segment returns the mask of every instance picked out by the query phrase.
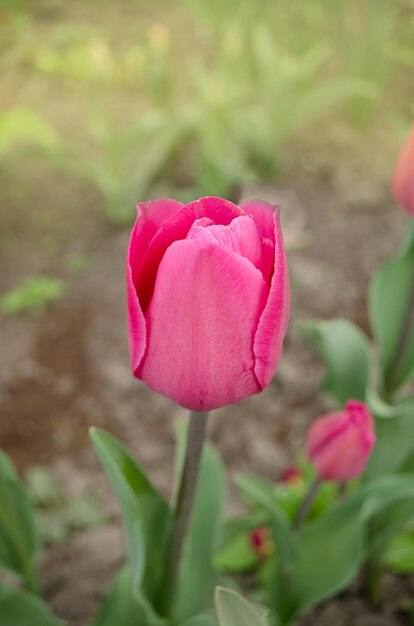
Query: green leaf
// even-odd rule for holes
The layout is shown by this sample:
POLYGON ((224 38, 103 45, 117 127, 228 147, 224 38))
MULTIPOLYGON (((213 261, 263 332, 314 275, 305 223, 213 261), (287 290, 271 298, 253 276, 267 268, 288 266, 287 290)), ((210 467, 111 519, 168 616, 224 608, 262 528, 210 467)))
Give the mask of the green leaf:
POLYGON ((327 368, 327 373, 324 385, 326 390, 334 396, 342 406, 349 399, 365 400, 369 379, 371 366, 370 347, 368 340, 362 331, 352 323, 344 319, 336 319, 328 321, 309 321, 301 325, 303 332, 310 340, 327 368))
POLYGON ((290 528, 289 521, 285 513, 280 507, 276 499, 274 484, 254 476, 250 476, 245 474, 238 474, 235 478, 235 484, 250 501, 263 508, 267 511, 270 517, 270 523, 278 550, 279 557, 284 567, 289 568, 291 565, 295 556, 295 542, 290 528))
POLYGON ((63 626, 64 623, 51 613, 43 602, 36 596, 30 593, 20 590, 8 587, 4 584, 0 582, 0 619, 2 626, 63 626))
POLYGON ((407 402, 406 404, 394 407, 390 407, 390 412, 394 411, 394 417, 376 417, 376 428, 377 442, 367 465, 364 476, 368 478, 392 473, 401 469, 414 452, 414 406, 407 402))
POLYGON ((14 469, 6 455, 2 453, 0 457, 0 564, 17 575, 23 578, 28 589, 32 591, 37 591, 38 585, 34 567, 34 561, 38 548, 38 537, 32 505, 25 490, 17 478, 14 469))
MULTIPOLYGON (((298 556, 293 573, 297 594, 295 610, 288 618, 292 619, 299 612, 333 595, 348 585, 356 575, 364 557, 368 524, 375 533, 375 548, 390 538, 388 524, 395 529, 398 525, 396 518, 386 519, 387 506, 412 502, 414 495, 414 487, 411 476, 396 475, 373 480, 337 503, 328 513, 302 528, 298 540, 298 556)), ((407 510, 400 510, 403 516, 400 521, 406 521, 407 510)))
POLYGON ((215 601, 219 624, 219 626, 267 626, 267 622, 262 612, 246 600, 239 594, 231 590, 220 587, 217 587, 215 594, 215 601))
MULTIPOLYGON (((223 467, 212 445, 207 443, 204 447, 197 488, 192 515, 180 565, 179 577, 173 611, 174 621, 179 623, 210 608, 214 588, 218 581, 218 574, 214 565, 214 556, 218 543, 222 522, 226 491, 226 483, 223 467)), ((178 429, 178 449, 182 449, 180 442, 185 436, 185 429, 178 429)))
POLYGON ((234 535, 220 551, 216 557, 215 562, 218 569, 224 571, 235 573, 241 573, 253 569, 257 563, 257 557, 249 541, 249 535, 245 530, 234 535))
POLYGON ((196 616, 187 620, 181 624, 179 625, 182 626, 216 626, 216 622, 210 617, 206 615, 199 615, 201 616, 196 616))
POLYGON ((0 476, 7 479, 14 481, 18 481, 18 476, 17 472, 10 459, 4 451, 0 449, 0 476))
POLYGON ((414 325, 412 321, 410 331, 405 339, 405 346, 400 345, 401 332, 406 320, 407 308, 414 281, 414 226, 412 226, 402 247, 395 257, 381 266, 374 275, 369 292, 369 310, 372 328, 379 347, 382 373, 382 385, 385 393, 389 395, 398 389, 414 375, 414 325), (399 350, 403 350, 401 361, 396 354, 399 350))
POLYGON ((277 559, 270 561, 271 570, 268 577, 269 595, 269 602, 275 615, 282 618, 282 623, 285 616, 289 615, 292 610, 293 596, 293 590, 291 585, 292 571, 296 557, 296 538, 291 529, 290 524, 285 512, 280 507, 276 499, 274 486, 270 483, 257 477, 238 474, 235 480, 237 486, 248 499, 267 511, 269 518, 269 523, 276 548, 277 559))
POLYGON ((49 124, 35 113, 27 109, 15 107, 0 114, 0 157, 4 156, 8 150, 18 143, 23 142, 32 142, 49 149, 55 148, 58 144, 58 136, 49 124))
POLYGON ((406 531, 397 535, 392 539, 383 556, 383 563, 390 569, 398 573, 406 574, 414 572, 414 533, 406 531))
POLYGON ((166 621, 157 615, 140 590, 136 588, 134 580, 133 569, 129 566, 124 566, 116 575, 106 598, 91 626, 167 626, 166 621))
POLYGON ((112 484, 122 511, 124 526, 126 535, 128 556, 133 571, 134 583, 138 589, 142 585, 143 592, 152 601, 158 593, 165 563, 166 543, 170 520, 170 509, 168 504, 151 484, 146 476, 121 443, 108 433, 98 428, 92 428, 90 432, 91 440, 112 484))

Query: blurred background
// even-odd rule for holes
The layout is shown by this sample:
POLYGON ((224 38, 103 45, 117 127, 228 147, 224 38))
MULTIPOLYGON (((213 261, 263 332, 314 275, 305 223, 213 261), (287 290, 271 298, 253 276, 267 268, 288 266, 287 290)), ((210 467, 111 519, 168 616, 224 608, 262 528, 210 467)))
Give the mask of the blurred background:
POLYGON ((408 224, 404 213, 394 206, 389 186, 394 160, 414 115, 414 0, 133 0, 0 0, 0 444, 25 474, 45 519, 45 539, 52 545, 42 566, 47 598, 62 615, 80 624, 96 604, 96 589, 78 583, 89 576, 102 589, 121 555, 116 508, 108 495, 105 506, 107 526, 72 537, 73 531, 103 522, 96 505, 72 498, 99 487, 105 492, 106 483, 88 443, 87 427, 93 423, 110 429, 128 443, 160 488, 167 492, 173 451, 173 419, 182 412, 130 376, 125 333, 124 276, 125 251, 138 200, 169 195, 185 201, 204 195, 220 195, 234 200, 261 197, 281 205, 293 286, 293 316, 279 373, 267 391, 236 406, 219 411, 212 417, 211 434, 230 469, 255 471, 274 478, 302 446, 306 424, 329 406, 329 400, 318 393, 322 369, 294 323, 308 317, 349 317, 367 331, 366 290, 371 270, 394 251, 408 224), (59 500, 50 472, 70 494, 59 500))

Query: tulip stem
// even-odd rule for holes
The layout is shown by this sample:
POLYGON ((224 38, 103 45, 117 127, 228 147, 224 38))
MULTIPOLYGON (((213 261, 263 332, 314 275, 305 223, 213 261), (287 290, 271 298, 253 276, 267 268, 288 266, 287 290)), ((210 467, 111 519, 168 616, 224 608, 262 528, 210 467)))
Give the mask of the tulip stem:
POLYGON ((410 344, 410 339, 411 335, 414 331, 414 272, 413 272, 404 316, 402 325, 396 348, 394 359, 390 368, 389 382, 390 392, 394 391, 395 387, 398 383, 398 378, 401 374, 401 370, 404 364, 410 344))
POLYGON ((190 415, 184 460, 180 482, 176 498, 175 509, 172 525, 167 565, 167 574, 166 583, 168 587, 166 594, 171 597, 177 582, 181 554, 191 517, 192 509, 196 490, 203 447, 206 435, 208 412, 202 412, 192 411, 190 415))
POLYGON ((294 530, 298 530, 305 520, 313 503, 316 496, 322 484, 322 479, 318 476, 316 476, 310 486, 308 491, 300 505, 297 511, 293 522, 293 526, 294 530))

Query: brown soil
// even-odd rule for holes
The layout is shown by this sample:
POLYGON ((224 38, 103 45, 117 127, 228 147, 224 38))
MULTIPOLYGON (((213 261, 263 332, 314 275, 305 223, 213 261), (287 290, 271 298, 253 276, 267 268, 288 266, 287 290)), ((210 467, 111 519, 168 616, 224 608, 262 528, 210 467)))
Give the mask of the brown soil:
MULTIPOLYGON (((87 427, 93 424, 106 427, 127 443, 160 489, 168 494, 173 454, 173 420, 186 413, 130 376, 125 333, 124 258, 128 235, 126 231, 113 232, 70 212, 75 221, 70 230, 78 229, 78 237, 61 240, 61 249, 45 257, 32 240, 27 227, 20 235, 20 250, 25 248, 25 259, 14 262, 14 252, 9 245, 0 249, 7 272, 1 282, 4 289, 13 286, 20 277, 42 268, 67 279, 70 295, 39 320, 24 316, 3 319, 0 328, 0 400, 1 404, 0 443, 21 469, 32 463, 48 463, 73 492, 91 488, 105 489, 110 522, 106 527, 81 533, 66 543, 46 549, 42 555, 41 574, 46 599, 60 616, 75 626, 85 625, 97 606, 112 575, 122 559, 122 542, 118 513, 105 478, 88 442, 87 427), (93 250, 95 261, 88 273, 71 277, 64 268, 63 257, 70 250, 93 250)), ((309 317, 329 318, 335 316, 351 318, 367 330, 366 293, 368 278, 373 268, 394 251, 407 226, 403 213, 393 207, 386 187, 376 180, 360 185, 360 174, 321 178, 302 171, 286 178, 279 188, 245 189, 244 197, 260 196, 281 203, 293 284, 293 314, 284 354, 277 376, 266 391, 235 406, 216 411, 211 417, 210 434, 231 473, 238 471, 252 471, 276 480, 280 470, 292 460, 303 444, 307 423, 331 406, 331 400, 318 392, 323 369, 294 323, 309 317)), ((301 626, 325 625, 346 626, 393 625, 410 623, 401 612, 401 600, 412 591, 412 581, 404 582, 392 577, 388 583, 387 608, 383 613, 370 610, 356 590, 347 592, 300 620, 301 626)), ((239 506, 232 492, 230 509, 239 506)))

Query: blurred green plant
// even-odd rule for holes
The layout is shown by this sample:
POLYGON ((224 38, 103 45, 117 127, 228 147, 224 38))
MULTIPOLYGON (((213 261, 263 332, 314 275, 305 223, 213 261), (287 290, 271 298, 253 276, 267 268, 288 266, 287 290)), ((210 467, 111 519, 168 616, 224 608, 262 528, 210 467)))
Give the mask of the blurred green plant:
POLYGON ((11 148, 20 143, 32 143, 47 149, 55 149, 58 144, 58 136, 51 126, 38 115, 32 111, 19 107, 15 107, 0 113, 0 158, 4 157, 11 148))
POLYGON ((384 65, 372 59, 379 42, 394 40, 394 11, 386 0, 386 17, 373 9, 372 1, 362 15, 368 34, 364 38, 353 37, 353 29, 360 13, 356 3, 339 2, 339 9, 344 15, 344 25, 338 25, 334 8, 317 2, 303 9, 283 3, 253 3, 249 0, 238 3, 229 0, 224 3, 196 3, 192 5, 194 30, 200 45, 192 47, 191 41, 178 44, 168 20, 154 21, 142 29, 136 41, 116 46, 105 29, 82 28, 78 33, 70 23, 59 27, 56 37, 37 49, 31 62, 35 69, 51 77, 69 79, 82 84, 82 99, 92 113, 83 117, 88 122, 70 140, 63 137, 60 146, 50 156, 51 165, 89 182, 101 193, 103 209, 111 222, 122 225, 132 220, 136 201, 155 191, 185 199, 210 194, 237 199, 241 185, 253 180, 273 180, 282 167, 281 149, 295 133, 328 108, 344 104, 371 112, 389 75, 384 65), (125 98, 136 98, 135 113, 124 107, 125 98), (354 42, 348 55, 348 33, 354 42))
POLYGON ((101 525, 107 520, 98 494, 90 491, 74 495, 65 492, 63 488, 57 481, 51 471, 43 466, 31 466, 25 473, 25 484, 30 499, 36 511, 36 516, 40 537, 43 543, 52 543, 64 541, 74 532, 101 525))
POLYGON ((38 275, 28 277, 17 287, 3 294, 0 298, 0 311, 7 315, 11 315, 28 312, 34 315, 40 315, 46 311, 48 305, 64 297, 66 291, 66 287, 64 282, 59 279, 38 275))
POLYGON ((392 47, 396 31, 397 3, 393 0, 365 0, 361 2, 349 2, 345 0, 329 0, 326 6, 329 11, 329 27, 339 62, 346 77, 360 80, 365 82, 370 91, 369 99, 356 94, 347 102, 347 111, 352 121, 358 125, 366 123, 370 118, 374 107, 383 94, 392 70, 392 47))

